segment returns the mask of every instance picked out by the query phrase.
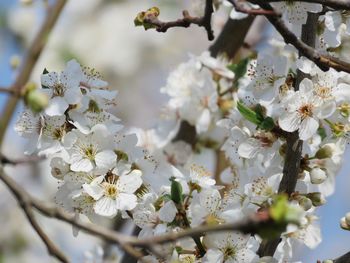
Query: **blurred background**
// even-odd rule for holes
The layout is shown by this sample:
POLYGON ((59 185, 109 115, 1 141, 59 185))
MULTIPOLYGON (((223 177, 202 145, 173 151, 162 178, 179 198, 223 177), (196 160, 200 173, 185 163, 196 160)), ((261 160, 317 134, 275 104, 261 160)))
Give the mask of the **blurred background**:
MULTIPOLYGON (((152 0, 70 0, 64 9, 32 74, 33 81, 40 84, 40 75, 45 67, 50 71, 61 71, 68 60, 75 58, 83 65, 95 68, 109 82, 111 87, 119 91, 118 105, 116 111, 117 116, 123 120, 126 126, 149 128, 156 122, 166 97, 160 94, 160 88, 165 85, 167 76, 179 63, 187 60, 190 54, 199 55, 210 46, 205 30, 196 26, 185 29, 181 28, 171 29, 164 34, 134 26, 133 20, 137 13, 153 6, 160 7, 162 20, 173 20, 179 18, 183 9, 188 9, 192 15, 201 12, 200 0, 152 0)), ((42 22, 45 16, 45 0, 40 0, 0 0, 0 87, 8 87, 14 80, 17 72, 13 65, 21 59, 42 22)), ((10 192, 0 183, 0 263, 15 262, 55 262, 47 253, 44 245, 31 228, 10 192)), ((340 229, 339 220, 346 212, 350 211, 349 174, 350 164, 346 159, 350 157, 348 152, 342 169, 337 178, 336 191, 318 211, 323 237, 322 243, 314 250, 302 248, 295 254, 295 259, 304 262, 314 262, 318 259, 334 258, 350 250, 350 233, 340 229)), ((91 260, 91 254, 99 253, 98 245, 104 246, 97 238, 81 233, 75 238, 69 225, 37 215, 38 219, 48 234, 74 262, 96 262, 91 260)), ((49 164, 45 161, 36 164, 6 167, 7 173, 33 195, 44 200, 52 201, 58 185, 55 179, 50 175, 49 164)), ((19 105, 6 135, 2 151, 7 156, 14 158, 22 157, 25 147, 25 141, 16 135, 12 127, 24 105, 19 105)), ((247 41, 254 45, 258 50, 267 46, 267 40, 273 32, 263 19, 258 19, 249 33, 247 41)), ((227 19, 229 10, 222 8, 214 17, 214 28, 217 35, 227 19)), ((2 111, 7 99, 7 94, 0 94, 0 111, 2 111)), ((112 248, 108 253, 119 255, 119 251, 112 248)))

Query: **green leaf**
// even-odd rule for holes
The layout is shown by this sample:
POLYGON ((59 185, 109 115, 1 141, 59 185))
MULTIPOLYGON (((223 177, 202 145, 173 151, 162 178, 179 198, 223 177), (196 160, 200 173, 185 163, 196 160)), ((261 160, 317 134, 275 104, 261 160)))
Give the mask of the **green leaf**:
POLYGON ((170 179, 171 181, 171 199, 177 204, 181 204, 183 200, 183 190, 181 185, 174 177, 170 179))
POLYGON ((231 71, 235 73, 235 83, 237 83, 239 79, 243 77, 245 74, 246 73, 248 64, 250 60, 250 58, 247 58, 243 59, 236 64, 232 64, 227 66, 231 71))
POLYGON ((237 108, 243 117, 249 121, 257 125, 259 125, 262 121, 259 117, 257 113, 251 109, 247 107, 242 103, 238 101, 237 104, 237 108))
POLYGON ((300 224, 300 220, 303 212, 301 208, 296 206, 293 206, 289 204, 287 195, 284 194, 276 196, 275 200, 269 211, 271 217, 275 222, 279 224, 286 225, 290 223, 298 225, 300 224))
POLYGON ((317 131, 318 135, 320 135, 322 142, 327 136, 327 135, 326 131, 323 127, 319 127, 317 131))
POLYGON ((275 126, 274 120, 270 117, 266 117, 260 124, 258 128, 263 129, 261 130, 271 131, 275 126))

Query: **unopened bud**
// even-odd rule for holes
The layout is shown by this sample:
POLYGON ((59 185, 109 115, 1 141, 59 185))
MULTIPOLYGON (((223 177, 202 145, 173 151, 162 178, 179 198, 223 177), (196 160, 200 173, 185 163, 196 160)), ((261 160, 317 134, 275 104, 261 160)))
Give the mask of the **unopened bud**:
POLYGON ((10 65, 13 70, 17 69, 20 64, 20 57, 16 55, 15 55, 11 57, 10 60, 10 65))
POLYGON ((146 12, 147 14, 151 14, 157 17, 157 15, 158 17, 160 13, 160 9, 157 7, 153 7, 149 8, 146 12))
POLYGON ((346 219, 344 216, 342 219, 341 217, 340 224, 341 228, 345 230, 350 230, 350 226, 347 224, 346 219))
POLYGON ((331 146, 330 145, 326 145, 324 146, 316 152, 316 153, 315 157, 319 159, 331 158, 333 155, 333 150, 331 146))
POLYGON ((346 223, 350 226, 350 212, 348 212, 345 216, 346 223))
POLYGON ((49 100, 47 95, 39 91, 36 86, 35 83, 30 82, 29 81, 24 88, 23 94, 25 103, 34 113, 38 113, 45 109, 48 105, 49 100))
POLYGON ((312 201, 308 198, 304 196, 301 196, 298 201, 300 206, 306 211, 312 208, 312 201))
POLYGON ((312 202, 313 206, 320 206, 325 204, 326 202, 326 201, 323 195, 319 192, 312 192, 314 193, 310 193, 306 195, 312 202))
POLYGON ((235 105, 234 101, 229 99, 223 99, 219 101, 219 105, 220 109, 224 112, 227 112, 232 109, 235 105))
POLYGON ((311 183, 314 184, 320 184, 324 182, 327 178, 326 172, 320 168, 316 167, 318 168, 314 168, 310 171, 310 175, 311 183))

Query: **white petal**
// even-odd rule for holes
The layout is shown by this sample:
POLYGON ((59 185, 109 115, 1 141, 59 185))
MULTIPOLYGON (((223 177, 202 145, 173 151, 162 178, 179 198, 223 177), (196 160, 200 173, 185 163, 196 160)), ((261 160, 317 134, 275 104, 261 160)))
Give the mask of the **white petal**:
POLYGON ((299 130, 299 136, 301 140, 306 140, 310 138, 316 133, 319 126, 319 122, 314 119, 315 118, 309 117, 305 119, 304 119, 301 124, 299 130))
POLYGON ((116 202, 114 199, 107 197, 103 197, 94 204, 94 211, 98 214, 102 216, 111 217, 115 216, 118 212, 118 210, 116 202))
POLYGON ((196 124, 196 129, 197 133, 201 133, 207 131, 209 127, 211 119, 210 117, 210 113, 209 109, 205 109, 199 117, 196 124))
POLYGON ((312 93, 314 89, 314 87, 313 83, 310 79, 306 78, 304 78, 301 82, 299 86, 299 88, 300 92, 305 94, 306 93, 312 93))
POLYGON ((120 176, 118 181, 117 183, 117 187, 119 191, 126 193, 134 193, 142 184, 141 173, 137 174, 133 173, 135 174, 131 174, 120 176))
POLYGON ((96 154, 95 159, 96 166, 99 168, 105 169, 109 169, 113 167, 115 165, 117 157, 115 153, 111 150, 104 150, 106 151, 102 151, 96 154))
POLYGON ((79 88, 80 87, 75 87, 77 88, 70 88, 65 91, 65 93, 64 97, 69 104, 76 104, 80 102, 82 97, 82 94, 79 88))
POLYGON ((233 8, 230 14, 230 18, 234 20, 239 20, 247 17, 248 15, 248 14, 240 12, 238 12, 234 9, 236 8, 233 8))
POLYGON ((324 119, 330 117, 336 110, 336 103, 333 99, 332 101, 329 101, 322 103, 321 107, 317 110, 317 117, 321 119, 324 119))
POLYGON ((296 111, 292 113, 283 113, 279 118, 279 122, 278 120, 279 125, 281 128, 282 129, 289 132, 292 132, 298 129, 301 121, 301 119, 296 111))
POLYGON ((104 190, 101 186, 92 184, 85 184, 84 183, 83 188, 87 194, 91 196, 95 200, 99 200, 104 194, 104 190))
POLYGON ((69 105, 68 104, 63 97, 53 97, 49 102, 49 104, 45 111, 47 115, 52 116, 63 115, 64 113, 67 109, 69 105))
POLYGON ((335 96, 336 101, 350 101, 350 85, 345 83, 340 83, 335 89, 334 87, 333 94, 335 96))
POLYGON ((43 74, 41 76, 41 84, 46 87, 52 88, 55 84, 59 83, 58 78, 58 73, 54 72, 49 72, 51 73, 43 74))
POLYGON ((238 153, 241 157, 249 159, 254 158, 258 152, 262 149, 260 142, 256 139, 252 138, 249 138, 249 139, 241 144, 240 145, 238 148, 238 153))
POLYGON ((135 195, 131 194, 123 193, 119 193, 116 200, 115 201, 117 205, 117 208, 121 210, 131 210, 135 208, 137 204, 137 198, 135 195))
POLYGON ((72 163, 70 168, 72 171, 79 172, 79 171, 83 172, 87 172, 91 171, 94 167, 92 163, 89 159, 84 158, 72 163))
POLYGON ((177 213, 177 209, 173 201, 168 201, 159 211, 159 219, 165 222, 167 222, 169 223, 173 221, 177 213))

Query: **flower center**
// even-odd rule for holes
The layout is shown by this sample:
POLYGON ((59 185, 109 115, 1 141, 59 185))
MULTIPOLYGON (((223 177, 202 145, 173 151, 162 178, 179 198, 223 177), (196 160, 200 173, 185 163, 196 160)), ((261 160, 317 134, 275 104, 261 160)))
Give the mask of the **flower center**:
POLYGON ((94 145, 90 144, 84 148, 83 151, 84 154, 86 158, 90 160, 94 160, 96 153, 96 149, 92 146, 94 145))
POLYGON ((299 114, 300 114, 302 119, 304 119, 308 117, 311 117, 313 113, 312 111, 313 109, 313 105, 309 104, 305 104, 301 106, 298 110, 299 114))
POLYGON ((54 85, 53 88, 53 93, 52 97, 57 97, 55 96, 63 97, 66 89, 62 84, 58 83, 54 85))
POLYGON ((105 186, 105 194, 106 196, 111 198, 115 198, 118 194, 119 193, 117 188, 116 185, 107 183, 105 186))
POLYGON ((229 259, 234 259, 236 255, 236 251, 237 252, 235 247, 233 246, 228 244, 227 246, 222 249, 222 253, 224 254, 224 261, 228 260, 229 259))
POLYGON ((326 99, 331 97, 331 93, 332 89, 328 87, 318 86, 320 87, 317 87, 315 91, 316 91, 317 96, 321 97, 322 99, 326 99))

